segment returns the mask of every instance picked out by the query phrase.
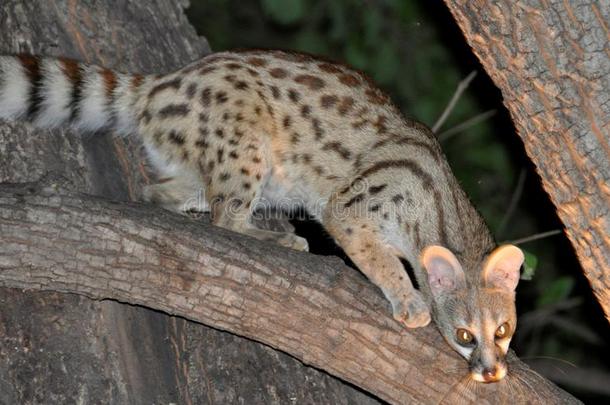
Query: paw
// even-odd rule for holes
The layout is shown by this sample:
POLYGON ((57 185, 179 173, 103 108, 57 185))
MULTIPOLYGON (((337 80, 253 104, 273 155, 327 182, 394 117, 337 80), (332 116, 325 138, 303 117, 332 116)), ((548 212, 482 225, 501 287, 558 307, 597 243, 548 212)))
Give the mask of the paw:
POLYGON ((309 251, 308 243, 307 240, 294 234, 286 233, 277 239, 277 243, 281 245, 295 250, 304 251, 309 251))
POLYGON ((392 302, 393 312, 394 318, 409 328, 414 328, 423 327, 429 324, 431 319, 430 311, 420 292, 418 291, 414 291, 407 295, 403 296, 396 302, 392 302))

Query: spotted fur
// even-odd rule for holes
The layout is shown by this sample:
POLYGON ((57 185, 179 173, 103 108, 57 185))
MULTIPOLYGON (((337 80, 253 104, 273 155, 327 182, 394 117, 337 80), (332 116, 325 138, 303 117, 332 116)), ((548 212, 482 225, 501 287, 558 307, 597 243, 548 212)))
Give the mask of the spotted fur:
MULTIPOLYGON (((165 182, 147 188, 146 197, 176 211, 190 210, 197 201, 199 210, 210 211, 216 225, 299 249, 307 249, 307 241, 293 234, 283 234, 255 228, 250 221, 253 211, 262 206, 286 208, 303 207, 320 222, 356 264, 383 292, 391 303, 395 318, 410 327, 425 326, 430 320, 430 308, 446 339, 467 359, 475 354, 489 366, 492 356, 483 349, 465 352, 452 343, 456 321, 473 323, 474 296, 480 306, 486 293, 481 271, 495 244, 486 226, 457 183, 433 134, 423 125, 402 116, 385 95, 366 76, 343 65, 321 61, 310 56, 277 51, 218 52, 167 75, 148 76, 125 74, 67 59, 42 58, 24 55, 0 57, 0 119, 26 119, 43 128, 67 124, 90 131, 106 128, 139 135, 152 162, 165 182), (464 273, 463 287, 453 300, 453 290, 438 298, 430 286, 440 281, 429 271, 439 264, 433 257, 426 267, 420 256, 429 246, 441 246, 449 250, 464 273), (399 259, 406 259, 412 266, 421 290, 415 290, 399 259)), ((503 308, 485 309, 487 330, 493 326, 488 319, 500 319, 499 310, 514 311, 512 290, 498 298, 497 293, 490 302, 502 302, 503 308)))

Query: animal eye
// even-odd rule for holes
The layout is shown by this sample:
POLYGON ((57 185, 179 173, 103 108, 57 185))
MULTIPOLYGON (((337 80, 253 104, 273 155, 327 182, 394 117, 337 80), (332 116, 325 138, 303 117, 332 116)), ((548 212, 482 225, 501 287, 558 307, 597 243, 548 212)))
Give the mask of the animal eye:
POLYGON ((457 329, 456 334, 457 340, 459 344, 467 346, 472 344, 474 340, 474 336, 468 330, 460 328, 461 329, 457 329))
POLYGON ((504 338, 508 336, 509 330, 509 324, 506 322, 504 323, 498 327, 495 333, 496 338, 504 338))

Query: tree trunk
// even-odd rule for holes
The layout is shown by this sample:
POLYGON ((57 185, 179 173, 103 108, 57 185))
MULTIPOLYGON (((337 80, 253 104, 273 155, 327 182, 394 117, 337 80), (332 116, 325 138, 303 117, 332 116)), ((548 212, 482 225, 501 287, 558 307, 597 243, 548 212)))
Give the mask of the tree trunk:
MULTIPOLYGON (((328 375, 259 343, 152 310, 108 300, 96 301, 80 295, 0 288, 0 404, 104 403, 108 404, 299 403, 375 404, 380 402, 328 375)), ((183 15, 184 2, 165 0, 14 1, 0 1, 0 53, 26 52, 44 55, 67 56, 135 72, 168 71, 210 52, 205 40, 197 37, 183 15)), ((60 174, 75 190, 118 200, 136 200, 148 174, 139 154, 139 146, 130 140, 101 134, 83 139, 68 131, 38 131, 27 125, 0 123, 0 183, 34 181, 50 171, 60 174)), ((6 258, 8 239, 0 241, 0 258, 6 258)), ((67 248, 56 243, 52 249, 57 252, 67 248)))
MULTIPOLYGON (((508 378, 497 384, 466 384, 467 365, 448 346, 433 327, 406 331, 391 319, 389 307, 379 292, 356 271, 331 258, 323 258, 283 249, 146 206, 112 202, 76 194, 80 191, 119 200, 136 200, 149 175, 139 153, 139 146, 127 139, 98 135, 84 141, 67 131, 37 131, 23 124, 0 124, 0 182, 24 183, 34 181, 50 171, 62 174, 28 186, 0 185, 0 286, 23 289, 0 288, 0 401, 10 403, 236 403, 375 403, 360 392, 265 346, 174 317, 117 302, 143 305, 261 341, 356 384, 393 403, 414 403, 448 401, 563 403, 577 401, 533 372, 513 357, 508 378), (75 295, 32 290, 54 290, 75 295)), ((204 54, 208 47, 186 23, 179 3, 163 0, 110 2, 100 1, 4 1, 0 9, 0 37, 6 39, 4 52, 26 51, 38 54, 61 55, 137 72, 167 71, 204 54)))
POLYGON ((555 205, 586 275, 609 321, 610 319, 610 182, 610 47, 610 4, 608 0, 585 2, 575 0, 561 1, 555 0, 493 1, 446 0, 447 5, 488 73, 502 92, 507 107, 528 154, 536 165, 544 187, 555 205))

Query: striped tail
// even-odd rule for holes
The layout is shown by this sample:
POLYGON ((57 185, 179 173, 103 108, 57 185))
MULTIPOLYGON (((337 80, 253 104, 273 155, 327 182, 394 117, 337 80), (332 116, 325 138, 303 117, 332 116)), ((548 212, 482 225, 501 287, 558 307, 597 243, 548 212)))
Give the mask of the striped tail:
POLYGON ((25 119, 42 128, 50 128, 65 124, 87 131, 93 131, 103 128, 111 128, 123 133, 129 133, 135 131, 137 124, 136 104, 140 94, 139 90, 145 80, 144 76, 117 73, 111 70, 63 58, 59 59, 24 55, 0 56, 0 119, 14 120, 25 119))

